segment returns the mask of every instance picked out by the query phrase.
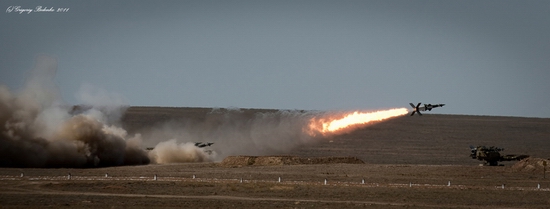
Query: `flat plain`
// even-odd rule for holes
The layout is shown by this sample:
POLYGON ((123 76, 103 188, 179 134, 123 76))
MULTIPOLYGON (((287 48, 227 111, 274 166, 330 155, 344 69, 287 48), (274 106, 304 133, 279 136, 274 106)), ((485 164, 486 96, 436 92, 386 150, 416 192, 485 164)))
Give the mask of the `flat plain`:
MULTIPOLYGON (((52 169, 38 168, 0 168, 0 208, 6 208, 177 208, 358 208, 548 208, 550 204, 550 176, 542 167, 532 166, 528 168, 515 166, 517 162, 502 162, 503 166, 478 166, 481 162, 470 158, 470 145, 496 146, 505 148, 502 154, 526 154, 533 158, 550 159, 550 119, 538 118, 424 114, 420 117, 403 116, 374 124, 345 133, 321 139, 313 143, 290 150, 283 155, 306 157, 350 156, 363 160, 365 164, 325 164, 303 165, 247 166, 225 166, 218 162, 198 163, 160 164, 83 169, 61 168, 52 169)), ((211 108, 130 107, 121 120, 122 126, 131 133, 153 124, 169 120, 202 121, 211 108)), ((256 113, 276 110, 243 110, 242 114, 250 116, 256 113)))

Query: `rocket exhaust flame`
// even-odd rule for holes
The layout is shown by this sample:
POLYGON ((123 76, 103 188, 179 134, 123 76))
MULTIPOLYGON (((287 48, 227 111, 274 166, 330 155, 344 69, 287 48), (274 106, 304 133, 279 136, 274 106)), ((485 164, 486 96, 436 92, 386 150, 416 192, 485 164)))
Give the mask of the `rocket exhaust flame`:
POLYGON ((348 129, 352 127, 369 124, 370 123, 408 114, 408 110, 405 108, 399 108, 395 109, 385 110, 380 111, 370 112, 360 112, 356 111, 350 114, 337 116, 337 120, 333 117, 323 118, 311 118, 309 126, 310 130, 307 132, 311 135, 315 135, 315 133, 320 133, 324 135, 337 133, 348 129))

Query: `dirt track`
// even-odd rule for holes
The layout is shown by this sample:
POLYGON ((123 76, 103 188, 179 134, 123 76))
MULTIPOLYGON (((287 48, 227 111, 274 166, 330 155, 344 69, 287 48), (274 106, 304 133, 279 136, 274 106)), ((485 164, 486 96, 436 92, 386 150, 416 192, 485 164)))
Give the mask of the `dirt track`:
MULTIPOLYGON (((213 208, 242 207, 251 208, 459 208, 547 208, 550 203, 550 175, 545 180, 541 171, 520 171, 512 169, 513 161, 497 167, 479 167, 479 162, 468 157, 469 151, 468 145, 493 145, 506 148, 504 154, 526 154, 541 158, 550 158, 550 119, 440 115, 425 115, 421 117, 402 117, 373 125, 293 150, 285 154, 302 157, 353 156, 363 160, 365 164, 298 165, 223 167, 216 163, 201 163, 115 167, 92 169, 34 169, 0 168, 0 201, 2 208, 70 207, 75 208, 117 208, 121 207, 142 208, 166 208, 170 207, 213 208)), ((199 121, 204 119, 204 114, 209 109, 195 108, 130 108, 123 120, 123 126, 131 132, 138 130, 147 124, 182 118, 199 121)), ((256 110, 250 110, 243 113, 253 115, 256 110)))
POLYGON ((290 207, 308 208, 361 207, 400 208, 404 206, 412 208, 492 208, 497 207, 520 208, 543 208, 550 204, 550 181, 542 178, 541 173, 517 172, 507 166, 493 167, 467 166, 393 165, 353 164, 275 166, 249 166, 237 168, 222 167, 215 163, 197 163, 191 164, 157 165, 92 169, 3 169, 0 177, 2 190, 0 200, 4 206, 24 207, 49 205, 56 207, 67 205, 73 207, 109 207, 113 206, 134 207, 205 207, 209 208, 226 207, 256 207, 267 208, 290 207), (24 177, 20 177, 21 170, 25 172, 24 177), (537 184, 541 184, 541 188, 537 190, 537 184), (71 172, 71 180, 67 179, 71 172), (153 180, 157 173, 157 181, 153 180))

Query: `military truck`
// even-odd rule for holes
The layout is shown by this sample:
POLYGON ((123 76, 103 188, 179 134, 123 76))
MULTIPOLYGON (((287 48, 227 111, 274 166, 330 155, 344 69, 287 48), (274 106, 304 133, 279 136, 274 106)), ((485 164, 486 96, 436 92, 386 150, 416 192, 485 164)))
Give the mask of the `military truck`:
POLYGON ((496 166, 499 165, 498 162, 505 161, 510 161, 519 160, 517 161, 530 157, 527 155, 501 155, 500 152, 504 150, 503 148, 499 148, 494 146, 488 147, 484 146, 480 146, 474 147, 475 146, 470 146, 471 152, 470 156, 472 159, 476 159, 480 161, 484 161, 484 165, 492 166, 496 166))

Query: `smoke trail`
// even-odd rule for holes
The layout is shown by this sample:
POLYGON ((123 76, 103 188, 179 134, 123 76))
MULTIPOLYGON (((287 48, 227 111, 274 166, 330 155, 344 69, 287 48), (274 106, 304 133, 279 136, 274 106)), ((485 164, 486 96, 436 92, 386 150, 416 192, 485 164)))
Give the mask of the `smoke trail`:
MULTIPOLYGON (((83 85, 77 96, 85 105, 78 108, 72 108, 62 102, 59 92, 53 82, 57 66, 57 59, 47 56, 38 56, 30 78, 20 92, 13 93, 6 87, 0 84, 0 167, 94 167, 147 164, 151 162, 162 163, 219 161, 230 155, 261 155, 286 154, 299 147, 318 141, 317 137, 325 137, 335 133, 321 133, 324 129, 312 128, 312 120, 317 124, 323 124, 340 118, 352 112, 310 112, 285 110, 250 114, 237 108, 229 109, 216 109, 208 113, 202 121, 168 122, 142 135, 129 136, 125 130, 116 126, 120 118, 127 106, 121 96, 87 85, 83 85), (142 142, 157 144, 149 154, 141 147, 142 142), (202 148, 196 147, 193 142, 215 142, 214 146, 202 148)), ((351 130, 364 125, 344 129, 351 130)))
MULTIPOLYGON (((212 154, 207 156, 207 158, 200 156, 198 161, 220 161, 224 158, 231 155, 261 155, 286 154, 297 148, 309 143, 317 141, 315 137, 309 134, 303 129, 308 127, 309 121, 318 113, 299 111, 285 110, 269 112, 258 112, 253 114, 247 113, 239 109, 216 109, 208 113, 203 121, 194 121, 193 123, 179 122, 170 122, 163 125, 146 134, 148 139, 163 138, 173 138, 172 146, 175 147, 175 141, 179 141, 185 145, 193 145, 189 142, 213 142, 214 146, 202 148, 200 151, 211 150, 212 154)), ((157 160, 158 163, 165 162, 180 162, 183 160, 157 160)), ((160 144, 152 150, 158 151, 160 144)), ((163 159, 175 159, 170 157, 163 157, 163 159)))
POLYGON ((0 167, 87 167, 144 164, 150 163, 146 152, 139 147, 139 138, 126 139, 126 132, 121 129, 103 124, 100 120, 107 121, 104 113, 92 107, 84 114, 70 115, 71 109, 61 101, 59 92, 54 83, 54 78, 57 68, 57 62, 55 58, 41 54, 37 59, 31 74, 24 87, 20 92, 13 93, 6 87, 0 84, 0 167))
POLYGON ((287 154, 300 147, 313 143, 319 142, 319 139, 352 131, 386 119, 399 116, 408 113, 402 109, 393 109, 382 111, 364 112, 360 113, 355 111, 332 111, 324 112, 283 110, 268 112, 258 112, 253 114, 237 109, 215 109, 207 115, 203 121, 194 121, 193 123, 169 122, 149 133, 147 138, 174 138, 168 143, 161 142, 152 150, 162 154, 157 154, 157 163, 184 162, 211 161, 219 161, 230 155, 264 155, 287 154), (346 120, 347 124, 343 128, 332 131, 326 130, 322 128, 333 121, 339 123, 350 116, 360 116, 351 118, 354 120, 346 120), (202 156, 195 153, 204 154, 204 150, 194 147, 192 142, 213 142, 214 146, 203 148, 212 151, 213 155, 202 156), (179 146, 176 141, 182 142, 179 146))

